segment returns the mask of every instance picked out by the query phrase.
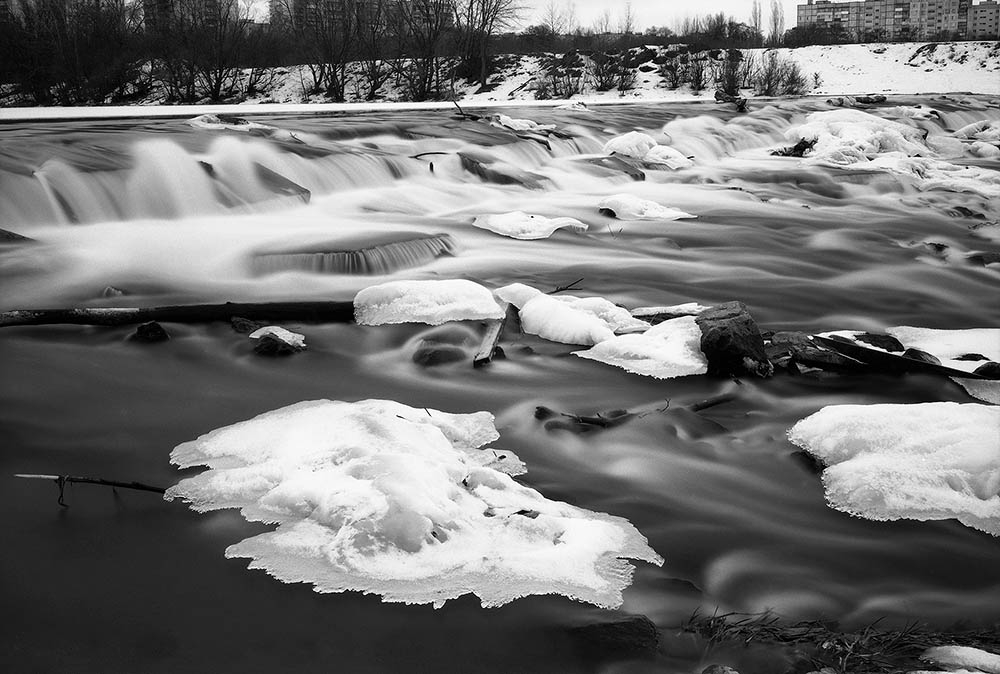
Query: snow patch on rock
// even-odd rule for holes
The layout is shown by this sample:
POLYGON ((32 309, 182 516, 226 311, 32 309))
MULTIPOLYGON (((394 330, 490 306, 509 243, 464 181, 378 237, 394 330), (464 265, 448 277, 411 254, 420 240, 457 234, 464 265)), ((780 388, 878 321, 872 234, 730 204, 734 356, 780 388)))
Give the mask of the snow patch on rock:
POLYGON ((406 323, 422 323, 437 325, 451 321, 493 319, 502 318, 504 312, 488 289, 474 282, 461 279, 445 280, 397 281, 368 287, 358 292, 354 299, 355 319, 359 325, 376 325, 406 323))
POLYGON ((519 211, 509 213, 481 215, 475 218, 473 225, 502 235, 521 240, 531 240, 547 238, 560 228, 564 228, 577 232, 582 232, 588 230, 588 225, 574 218, 568 217, 549 218, 519 211))
POLYGON ((664 206, 653 201, 644 199, 627 194, 617 194, 601 200, 598 205, 598 209, 611 211, 618 220, 663 220, 667 221, 688 218, 695 218, 696 216, 674 208, 664 206))
POLYGON ((700 349, 702 333, 694 317, 682 317, 665 321, 640 334, 621 335, 604 341, 585 351, 574 352, 577 356, 619 367, 633 373, 664 379, 707 373, 708 361, 700 349))

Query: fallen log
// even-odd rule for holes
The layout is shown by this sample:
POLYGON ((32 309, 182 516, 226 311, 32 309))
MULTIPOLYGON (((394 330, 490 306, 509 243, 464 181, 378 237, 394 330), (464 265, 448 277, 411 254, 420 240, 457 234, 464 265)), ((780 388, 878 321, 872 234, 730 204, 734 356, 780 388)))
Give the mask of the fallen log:
POLYGON ((234 316, 250 320, 332 322, 348 323, 354 321, 354 307, 352 301, 307 301, 302 302, 250 303, 234 303, 122 308, 84 308, 25 310, 13 310, 0 313, 0 327, 65 324, 107 326, 121 326, 153 321, 162 322, 195 323, 219 321, 230 321, 234 316))
POLYGON ((66 484, 78 483, 93 484, 115 488, 121 488, 152 492, 162 494, 166 492, 164 488, 133 481, 125 482, 86 477, 62 475, 34 474, 14 474, 18 478, 43 480, 55 482, 59 490, 58 504, 63 507, 69 507, 64 500, 64 489, 66 484))

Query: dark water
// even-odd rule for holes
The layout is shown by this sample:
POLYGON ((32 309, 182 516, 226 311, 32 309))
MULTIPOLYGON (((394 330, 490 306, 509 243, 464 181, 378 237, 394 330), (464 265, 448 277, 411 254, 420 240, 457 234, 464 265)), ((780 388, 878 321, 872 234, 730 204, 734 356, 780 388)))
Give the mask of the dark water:
MULTIPOLYGON (((288 325, 308 338, 309 350, 290 359, 261 359, 226 325, 166 325, 173 339, 151 347, 126 342, 127 328, 45 327, 0 329, 0 474, 3 535, 0 659, 16 672, 345 671, 509 672, 691 671, 699 667, 700 645, 673 629, 693 611, 774 609, 786 618, 834 618, 852 626, 868 621, 990 624, 1000 620, 1000 543, 954 522, 870 523, 827 508, 819 479, 784 437, 791 424, 828 404, 972 400, 949 380, 926 376, 778 376, 762 382, 692 377, 659 382, 568 355, 574 348, 523 336, 503 344, 509 358, 474 371, 468 361, 424 369, 410 358, 431 329, 425 326, 288 325), (627 664, 603 661, 571 639, 568 628, 616 615, 558 597, 530 597, 487 611, 469 596, 438 609, 381 604, 376 596, 315 594, 302 585, 285 585, 222 555, 227 546, 261 530, 231 511, 200 515, 151 495, 78 485, 69 489, 67 511, 57 507, 55 486, 12 479, 13 472, 80 474, 171 485, 182 475, 167 463, 171 447, 211 430, 299 400, 384 398, 454 412, 493 411, 504 447, 515 450, 530 468, 522 480, 549 498, 627 517, 667 561, 661 569, 640 563, 621 611, 648 615, 665 633, 657 661, 627 664), (537 404, 584 415, 613 409, 658 410, 612 430, 579 435, 545 429, 532 415, 537 404), (689 403, 732 390, 738 399, 696 415, 681 409, 689 403)), ((544 146, 443 112, 261 118, 257 121, 295 131, 304 144, 189 127, 183 120, 0 125, 0 225, 40 242, 0 251, 1 308, 144 305, 227 300, 350 299, 358 289, 390 278, 471 278, 491 287, 518 281, 549 289, 581 278, 578 295, 602 295, 627 306, 744 300, 764 329, 873 329, 897 325, 955 328, 1000 326, 1000 271, 965 261, 966 253, 996 252, 999 208, 991 193, 938 190, 905 176, 822 167, 767 155, 820 101, 780 103, 737 118, 706 104, 603 107, 592 113, 533 109, 507 113, 557 124, 567 135, 544 146), (455 251, 386 276, 320 274, 304 269, 262 274, 253 257, 269 251, 337 250, 337 244, 402 233, 451 236, 455 251), (650 173, 644 182, 582 162, 612 136, 638 128, 654 134, 675 118, 693 118, 670 132, 675 147, 696 158, 693 170, 650 173), (515 210, 578 218, 592 226, 586 235, 561 232, 544 241, 514 241, 470 226, 475 214, 515 210), (598 199, 625 191, 698 215, 679 222, 620 222, 597 214, 598 199), (257 163, 312 191, 308 205, 259 179, 257 163), (463 167, 458 151, 514 179, 510 185, 488 182, 463 167), (126 297, 101 297, 107 285, 128 291, 126 297), (944 255, 924 243, 946 243, 944 255)), ((875 114, 899 118, 895 105, 936 107, 937 119, 915 122, 936 136, 1000 112, 982 100, 898 100, 875 114)), ((780 662, 742 662, 745 672, 783 670, 780 662)), ((996 171, 1000 163, 962 157, 953 161, 996 171)), ((479 328, 471 325, 469 360, 479 328)))

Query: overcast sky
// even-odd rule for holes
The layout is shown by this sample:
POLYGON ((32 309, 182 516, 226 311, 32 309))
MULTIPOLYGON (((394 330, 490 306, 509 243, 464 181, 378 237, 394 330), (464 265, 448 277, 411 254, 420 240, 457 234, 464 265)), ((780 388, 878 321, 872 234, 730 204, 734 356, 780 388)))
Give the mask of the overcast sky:
MULTIPOLYGON (((686 15, 702 15, 724 12, 739 21, 749 23, 749 18, 752 0, 699 0, 695 2, 687 0, 632 0, 633 11, 636 17, 637 28, 642 29, 651 26, 666 26, 674 28, 677 22, 686 15)), ((611 10, 613 21, 621 14, 626 4, 626 0, 570 0, 576 7, 577 17, 582 28, 590 27, 605 8, 611 10)), ((527 9, 524 19, 525 26, 537 23, 543 7, 547 5, 547 0, 526 0, 527 9)), ((806 0, 779 0, 784 9, 786 29, 795 25, 795 8, 797 4, 803 4, 806 0)), ((770 0, 762 0, 764 20, 766 26, 770 7, 770 0)), ((566 0, 556 0, 557 4, 563 5, 566 0)))

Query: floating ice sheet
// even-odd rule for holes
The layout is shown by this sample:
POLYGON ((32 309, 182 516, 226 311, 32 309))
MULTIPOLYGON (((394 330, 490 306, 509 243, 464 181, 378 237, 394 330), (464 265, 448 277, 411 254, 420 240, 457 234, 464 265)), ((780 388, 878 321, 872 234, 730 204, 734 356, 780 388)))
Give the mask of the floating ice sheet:
POLYGON ((552 124, 538 124, 532 120, 513 118, 503 114, 497 114, 491 123, 491 125, 508 129, 520 132, 537 132, 544 133, 555 130, 556 126, 552 124))
POLYGON ((979 672, 990 674, 1000 674, 1000 655, 972 647, 954 645, 934 647, 927 650, 920 656, 921 660, 928 661, 947 668, 953 671, 957 670, 979 672))
POLYGON ((492 319, 502 318, 503 312, 488 289, 471 281, 460 279, 445 280, 397 281, 369 287, 358 292, 354 299, 355 319, 359 325, 374 325, 407 323, 411 322, 438 325, 450 321, 492 319))
POLYGON ((789 432, 789 439, 827 464, 823 477, 827 500, 836 509, 873 520, 915 519, 923 521, 955 518, 966 525, 1000 537, 1000 408, 986 405, 942 402, 913 404, 841 405, 827 407, 799 422, 789 432))
POLYGON ((577 232, 582 232, 588 230, 588 225, 574 218, 568 217, 549 218, 520 211, 507 213, 477 216, 473 222, 474 226, 516 239, 529 240, 547 238, 560 228, 564 228, 577 232))
POLYGON ((610 139, 604 146, 603 150, 606 154, 610 154, 614 153, 638 159, 642 159, 650 150, 657 146, 657 141, 647 134, 635 131, 610 139))
POLYGON ((674 208, 664 206, 655 202, 627 194, 618 194, 606 198, 599 202, 598 209, 611 211, 618 220, 673 220, 696 217, 696 216, 674 208))
POLYGON ((277 524, 277 528, 228 547, 225 556, 251 558, 250 568, 260 568, 284 582, 309 582, 320 592, 358 591, 382 595, 384 601, 441 605, 448 600, 473 592, 487 608, 533 594, 559 594, 605 607, 619 606, 634 569, 625 559, 663 562, 628 520, 545 499, 539 492, 514 482, 508 473, 522 472, 524 466, 510 452, 480 448, 498 438, 490 413, 453 414, 376 399, 352 403, 322 400, 298 403, 212 432, 175 448, 170 460, 181 467, 206 466, 210 469, 167 490, 166 499, 182 498, 199 512, 239 507, 246 520, 277 524))
POLYGON ((686 316, 665 321, 640 334, 625 334, 603 341, 588 350, 575 352, 577 356, 619 367, 633 373, 664 379, 707 373, 707 360, 700 349, 702 333, 694 318, 686 316))
POLYGON ((614 337, 616 332, 646 330, 650 324, 632 316, 627 309, 618 306, 606 299, 598 297, 582 298, 562 295, 551 296, 524 284, 516 283, 496 290, 496 296, 518 307, 522 328, 526 332, 553 341, 570 344, 592 345, 614 337))

